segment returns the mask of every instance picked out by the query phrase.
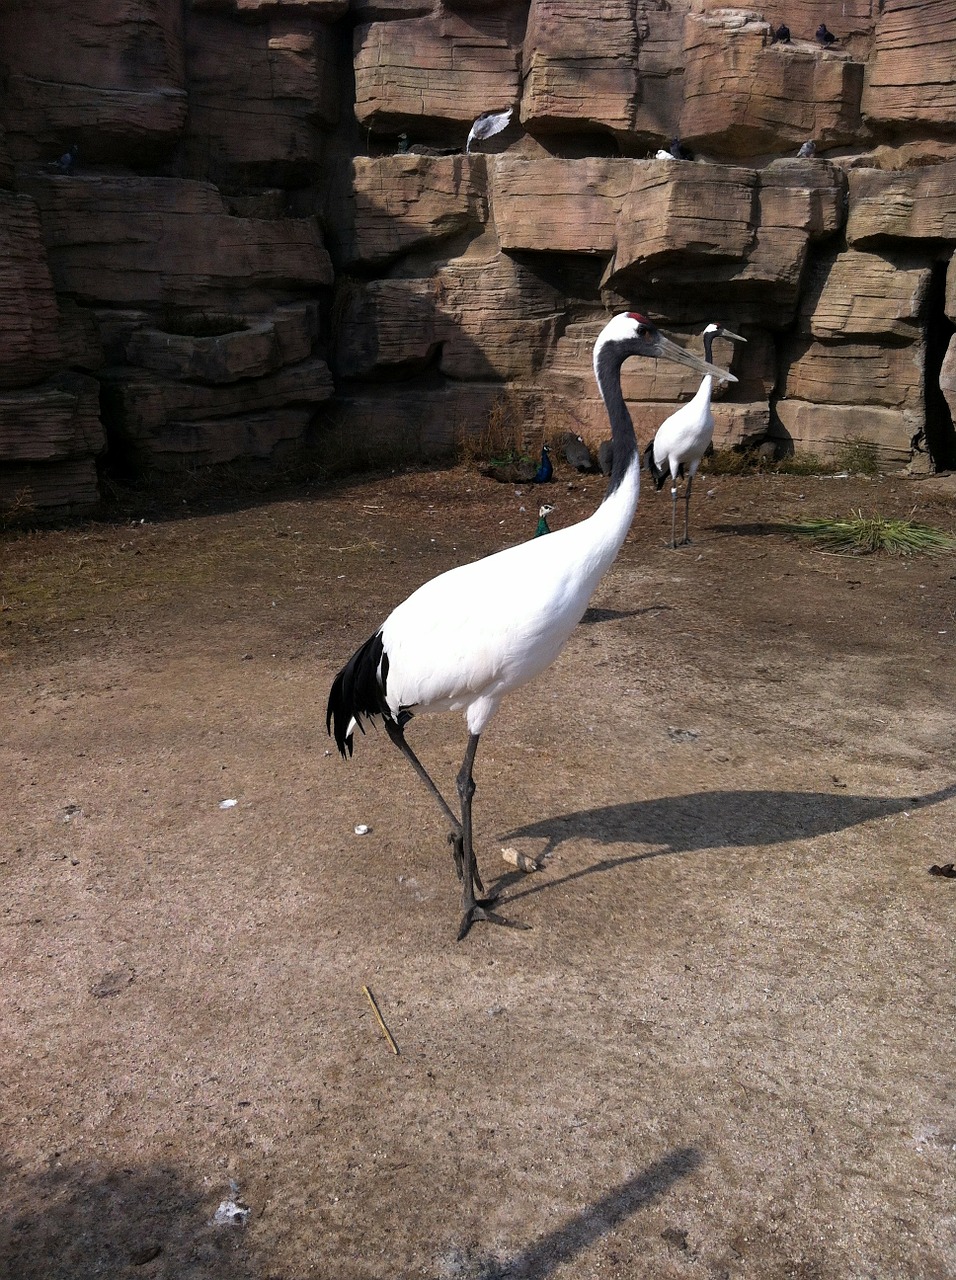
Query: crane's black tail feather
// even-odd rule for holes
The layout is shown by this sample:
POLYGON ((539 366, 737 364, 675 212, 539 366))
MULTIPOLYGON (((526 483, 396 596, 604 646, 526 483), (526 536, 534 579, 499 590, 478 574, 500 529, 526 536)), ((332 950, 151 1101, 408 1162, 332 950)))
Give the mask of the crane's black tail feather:
POLYGON ((354 654, 332 682, 327 709, 327 731, 332 735, 343 758, 351 757, 353 750, 353 735, 351 728, 356 726, 364 733, 362 718, 389 714, 385 696, 388 667, 388 657, 384 650, 381 632, 376 632, 354 654))
POLYGON ((654 457, 654 445, 653 440, 646 449, 643 455, 643 462, 648 469, 654 481, 657 491, 662 488, 668 476, 668 472, 660 468, 657 464, 654 457))

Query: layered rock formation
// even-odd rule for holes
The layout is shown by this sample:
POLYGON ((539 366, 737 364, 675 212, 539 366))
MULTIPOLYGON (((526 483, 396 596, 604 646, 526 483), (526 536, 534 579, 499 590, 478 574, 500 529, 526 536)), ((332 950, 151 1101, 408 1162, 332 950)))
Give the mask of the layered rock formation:
MULTIPOLYGON (((716 406, 719 444, 774 438, 781 446, 837 456, 848 441, 869 443, 884 465, 956 466, 951 406, 956 402, 956 102, 956 0, 773 0, 746 9, 700 0, 340 0, 138 0, 79 0, 71 7, 11 0, 0 12, 0 506, 69 514, 96 502, 98 461, 140 476, 245 459, 292 465, 301 452, 365 463, 442 454, 508 404, 522 413, 528 439, 573 428, 597 439, 605 429, 590 370, 590 346, 608 310, 635 304, 691 344, 713 318, 748 336, 748 346, 721 353, 740 379, 716 406), (479 114, 513 107, 509 127, 465 153, 465 138, 479 114), (678 137, 691 160, 656 159, 678 137), (822 21, 836 38, 823 45, 814 34, 822 21), (812 137, 817 154, 797 159, 798 147, 812 137)), ((627 370, 626 392, 643 439, 695 385, 676 368, 627 370)))

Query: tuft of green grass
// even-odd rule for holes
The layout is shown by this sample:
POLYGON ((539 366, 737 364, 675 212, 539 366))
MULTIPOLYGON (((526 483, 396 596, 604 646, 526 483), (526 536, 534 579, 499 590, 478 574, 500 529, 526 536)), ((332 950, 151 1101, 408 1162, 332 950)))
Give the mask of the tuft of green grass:
POLYGON ((719 476, 733 476, 763 473, 803 476, 810 476, 831 474, 838 469, 833 463, 825 462, 813 453, 803 452, 776 459, 762 457, 758 448, 727 447, 710 451, 704 458, 701 469, 704 474, 719 476))
POLYGON ((842 519, 819 518, 798 522, 787 527, 793 532, 816 541, 824 549, 838 554, 861 555, 883 552, 896 555, 933 554, 956 551, 956 539, 940 530, 911 520, 887 519, 881 516, 865 517, 860 510, 855 515, 842 519))
POLYGON ((836 455, 837 469, 864 476, 876 476, 879 471, 879 458, 877 444, 862 437, 851 437, 846 439, 838 449, 836 455))
POLYGON ((831 475, 840 469, 831 462, 824 461, 817 455, 810 452, 800 452, 782 458, 773 464, 773 470, 778 474, 797 476, 808 476, 831 475))

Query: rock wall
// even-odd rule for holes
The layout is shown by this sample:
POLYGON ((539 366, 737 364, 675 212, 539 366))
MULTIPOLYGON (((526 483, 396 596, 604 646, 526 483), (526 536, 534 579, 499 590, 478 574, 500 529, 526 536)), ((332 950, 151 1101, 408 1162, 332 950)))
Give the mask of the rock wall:
MULTIPOLYGON (((748 336, 748 346, 720 352, 740 379, 717 405, 718 444, 774 438, 784 447, 833 456, 848 440, 871 443, 884 466, 956 466, 956 267, 956 0, 774 0, 748 9, 695 0, 247 0, 6 1, 0 25, 0 505, 62 515, 89 509, 98 497, 98 461, 142 476, 246 459, 293 465, 300 454, 364 463, 445 453, 504 403, 521 406, 529 439, 570 427, 598 440, 605 425, 590 371, 590 345, 608 311, 635 304, 690 344, 713 318, 748 336), (470 124, 484 112, 514 107, 506 130, 465 150, 470 124), (655 158, 678 136, 687 159, 655 158), (814 34, 822 21, 837 38, 823 45, 814 34), (816 155, 796 156, 810 138, 816 155)), ((693 377, 637 364, 626 370, 626 393, 643 439, 694 387, 693 377)))

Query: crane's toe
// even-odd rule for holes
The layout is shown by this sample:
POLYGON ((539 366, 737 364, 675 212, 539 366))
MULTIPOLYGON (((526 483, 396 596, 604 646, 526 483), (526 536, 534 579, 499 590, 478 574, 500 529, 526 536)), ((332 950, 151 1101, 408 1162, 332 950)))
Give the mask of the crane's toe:
MULTIPOLYGON (((453 831, 448 834, 448 842, 451 846, 458 880, 462 881, 464 877, 464 853, 463 838, 460 832, 453 831)), ((480 892, 484 892, 484 887, 476 863, 473 868, 473 885, 480 892)))
POLYGON ((455 864, 457 877, 460 882, 463 878, 464 870, 464 863, 463 840, 461 833, 453 831, 448 834, 448 842, 452 847, 452 851, 455 864))
POLYGON ((528 930, 530 926, 509 920, 497 913, 489 909, 489 904, 495 900, 494 897, 477 901, 464 912, 457 937, 458 942, 464 939, 474 922, 486 922, 506 927, 528 930))

